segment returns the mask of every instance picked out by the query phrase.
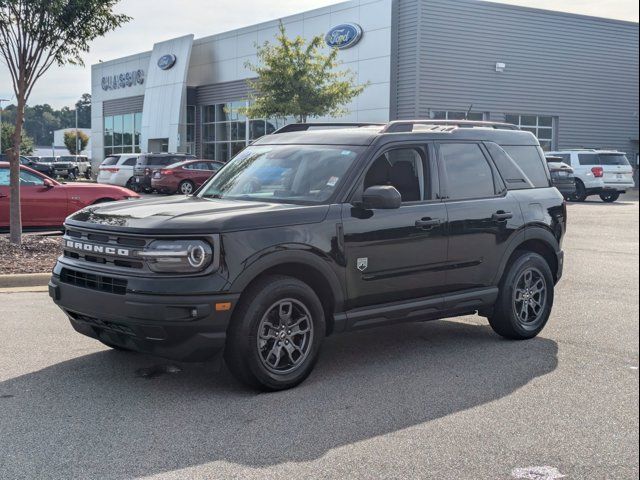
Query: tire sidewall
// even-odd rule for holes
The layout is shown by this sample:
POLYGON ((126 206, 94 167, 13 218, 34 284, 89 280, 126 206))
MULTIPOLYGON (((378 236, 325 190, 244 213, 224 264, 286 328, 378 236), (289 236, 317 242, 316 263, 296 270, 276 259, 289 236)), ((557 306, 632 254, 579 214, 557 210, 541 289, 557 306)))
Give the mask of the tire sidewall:
POLYGON ((235 348, 241 348, 240 355, 244 362, 243 367, 248 370, 261 386, 269 390, 279 390, 289 388, 298 384, 309 375, 315 364, 326 329, 323 308, 317 296, 309 286, 295 279, 281 278, 267 285, 257 293, 250 302, 243 318, 233 319, 241 323, 238 329, 235 348), (277 374, 270 371, 262 364, 257 346, 258 327, 263 316, 274 303, 285 298, 292 298, 303 303, 310 312, 314 331, 309 353, 303 364, 294 371, 284 374, 277 374))
POLYGON ((519 338, 531 338, 536 336, 545 326, 550 316, 554 301, 554 280, 550 269, 545 259, 536 253, 526 253, 516 259, 512 265, 504 280, 501 295, 501 309, 508 316, 511 327, 519 338), (515 313, 513 305, 513 296, 517 281, 524 270, 531 267, 536 268, 543 276, 546 284, 547 292, 546 304, 543 313, 541 321, 534 328, 528 328, 522 325, 515 313))

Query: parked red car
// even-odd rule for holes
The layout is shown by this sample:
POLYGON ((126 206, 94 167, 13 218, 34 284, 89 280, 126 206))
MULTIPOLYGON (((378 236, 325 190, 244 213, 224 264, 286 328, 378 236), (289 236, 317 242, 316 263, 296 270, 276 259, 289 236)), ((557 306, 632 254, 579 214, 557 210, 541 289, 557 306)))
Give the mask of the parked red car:
MULTIPOLYGON (((139 195, 125 188, 116 186, 82 183, 62 184, 22 164, 20 174, 21 211, 24 230, 54 230, 61 229, 64 221, 67 216, 89 205, 110 201, 139 198, 139 195)), ((0 161, 0 231, 7 231, 9 227, 9 192, 10 186, 9 163, 0 161)))
POLYGON ((172 164, 164 168, 154 171, 152 175, 151 185, 153 189, 159 192, 171 194, 176 193, 181 193, 187 195, 191 194, 196 191, 199 187, 220 170, 224 163, 210 160, 188 160, 172 164))

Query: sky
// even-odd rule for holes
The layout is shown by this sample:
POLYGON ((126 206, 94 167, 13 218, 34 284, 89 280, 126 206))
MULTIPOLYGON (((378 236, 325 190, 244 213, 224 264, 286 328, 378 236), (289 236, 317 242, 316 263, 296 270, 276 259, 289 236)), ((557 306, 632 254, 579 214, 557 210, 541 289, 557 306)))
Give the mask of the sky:
MULTIPOLYGON (((187 34, 193 33, 196 38, 230 30, 340 2, 333 0, 121 0, 115 9, 120 13, 125 13, 133 18, 129 23, 104 37, 93 42, 89 53, 84 56, 85 67, 68 66, 51 68, 34 88, 28 103, 32 105, 48 103, 54 107, 72 106, 83 93, 90 92, 90 65, 96 63, 152 49, 154 43, 187 34)), ((493 0, 505 3, 638 22, 638 0, 493 0)), ((13 100, 13 90, 6 65, 0 59, 0 98, 13 100)))

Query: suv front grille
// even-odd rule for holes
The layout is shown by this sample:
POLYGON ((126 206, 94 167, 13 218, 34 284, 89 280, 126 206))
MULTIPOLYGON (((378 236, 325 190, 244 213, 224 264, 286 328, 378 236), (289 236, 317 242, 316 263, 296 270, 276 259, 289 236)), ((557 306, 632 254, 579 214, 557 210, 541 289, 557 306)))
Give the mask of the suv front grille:
POLYGON ((91 252, 87 252, 80 249, 67 246, 68 240, 75 240, 105 247, 121 248, 134 249, 132 250, 143 249, 151 241, 140 237, 126 236, 113 233, 105 233, 67 228, 63 240, 64 251, 63 253, 66 258, 96 264, 104 265, 109 268, 113 268, 125 270, 143 270, 145 266, 141 258, 137 258, 121 257, 104 253, 91 252))
POLYGON ((127 280, 119 279, 102 275, 91 274, 74 270, 63 268, 60 277, 62 282, 79 287, 121 295, 125 295, 127 288, 127 280))

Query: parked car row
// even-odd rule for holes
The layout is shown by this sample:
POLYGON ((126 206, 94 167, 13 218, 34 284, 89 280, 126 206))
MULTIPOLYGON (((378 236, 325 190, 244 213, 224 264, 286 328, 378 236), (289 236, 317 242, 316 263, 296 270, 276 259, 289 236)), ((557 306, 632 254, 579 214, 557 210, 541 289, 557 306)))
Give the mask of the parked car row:
POLYGON ((194 155, 180 154, 132 154, 118 154, 107 157, 100 166, 97 179, 98 183, 124 186, 138 192, 149 192, 153 191, 170 194, 178 193, 190 194, 196 191, 200 186, 220 169, 224 163, 210 160, 198 160, 194 155))
POLYGON ((581 149, 548 152, 548 155, 557 159, 573 169, 575 180, 576 190, 570 199, 581 202, 585 201, 589 196, 598 195, 605 202, 614 202, 629 189, 633 188, 635 184, 633 177, 633 169, 624 152, 611 150, 581 149))
MULTIPOLYGON (((91 178, 91 164, 88 157, 80 155, 66 155, 62 156, 20 156, 20 163, 51 178, 63 178, 73 180, 81 176, 87 179, 91 178)), ((0 161, 5 162, 9 160, 5 154, 0 154, 0 161)))
MULTIPOLYGON (((39 230, 58 230, 62 229, 65 218, 69 215, 87 206, 112 201, 137 199, 140 195, 130 190, 115 186, 106 186, 89 183, 75 183, 63 184, 25 165, 20 165, 20 189, 22 222, 24 230, 28 231, 39 230)), ((10 181, 9 166, 8 162, 0 162, 0 231, 7 231, 9 227, 9 219, 10 181)))

